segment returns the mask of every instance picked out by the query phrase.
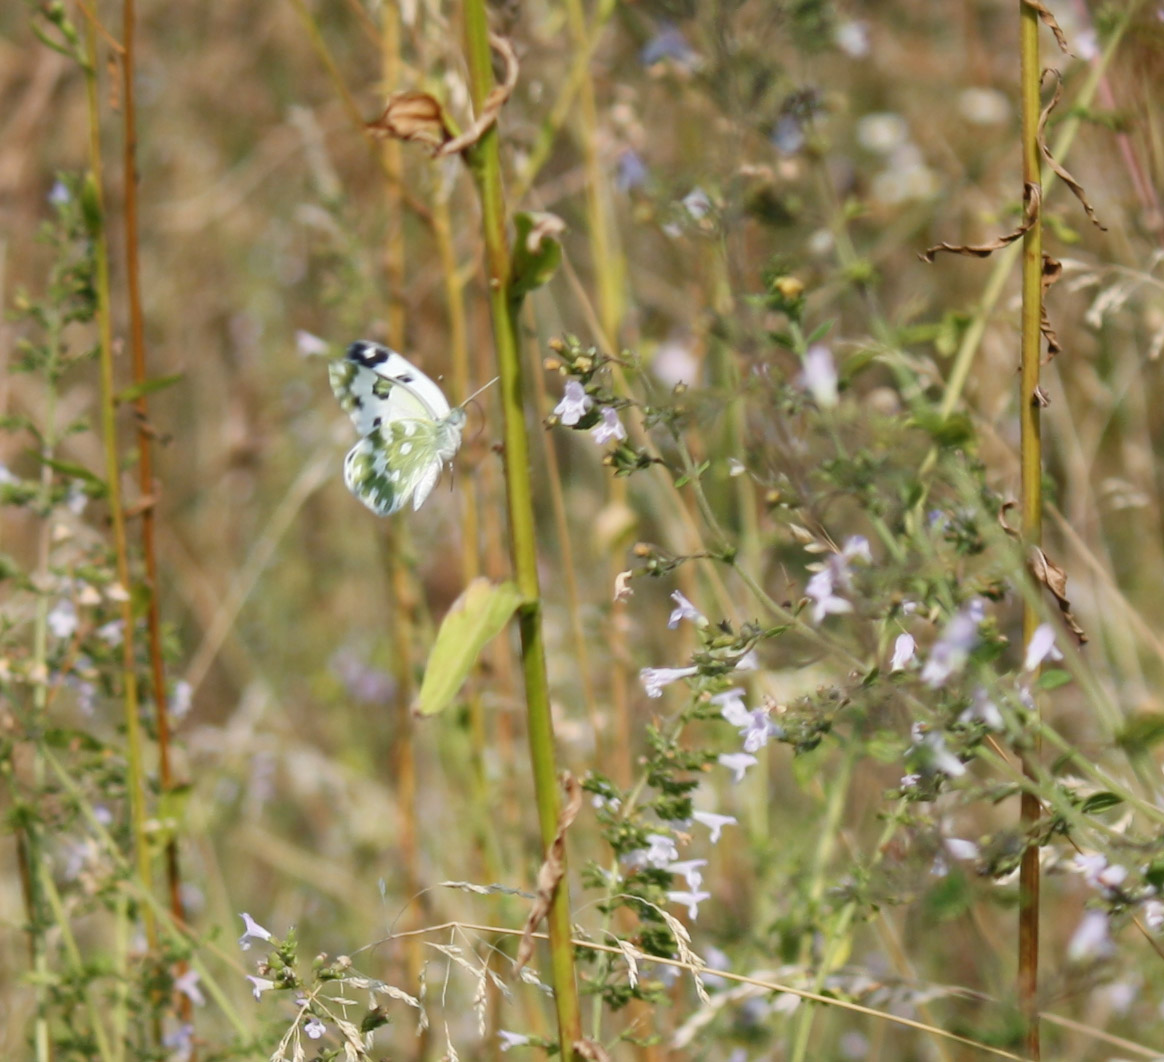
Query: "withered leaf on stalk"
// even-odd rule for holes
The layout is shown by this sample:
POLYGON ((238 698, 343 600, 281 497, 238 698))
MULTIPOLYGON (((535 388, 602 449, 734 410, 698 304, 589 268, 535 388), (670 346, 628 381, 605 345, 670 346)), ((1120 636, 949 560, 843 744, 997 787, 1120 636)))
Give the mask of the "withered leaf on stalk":
POLYGON ((610 1062, 610 1056, 602 1045, 591 1039, 582 1039, 574 1042, 574 1053, 579 1057, 585 1059, 589 1062, 610 1062))
POLYGON ((441 155, 449 155, 461 152, 475 144, 497 120, 499 112, 512 93, 517 83, 519 67, 513 48, 506 39, 490 32, 489 41, 492 48, 500 54, 505 64, 505 75, 503 81, 490 92, 483 104, 481 113, 466 131, 444 144, 437 152, 441 155))
POLYGON ((1080 183, 1053 157, 1046 143, 1045 130, 1050 114, 1058 103, 1062 93, 1062 80, 1057 70, 1049 68, 1043 72, 1043 79, 1049 74, 1054 76, 1056 83, 1053 97, 1040 114, 1036 135, 1037 144, 1042 155, 1050 167, 1069 187, 1081 204, 1090 220, 1102 231, 1107 231, 1106 227, 1101 223, 1086 196, 1080 183))
POLYGON ((1024 187, 1023 221, 1016 229, 985 244, 977 245, 956 245, 945 242, 931 247, 919 256, 926 262, 933 263, 938 252, 945 252, 978 257, 987 257, 994 252, 1021 238, 1033 225, 1039 214, 1041 195, 1038 186, 1028 182, 1024 187))
POLYGON ((441 102, 428 93, 407 91, 394 93, 389 98, 382 117, 366 125, 373 135, 420 143, 427 147, 435 154, 453 137, 441 102))
POLYGON ((533 935, 541 921, 548 915, 555 892, 565 872, 565 834, 577 815, 582 805, 582 789, 579 783, 568 771, 562 777, 563 786, 566 792, 566 802, 559 815, 557 831, 537 876, 536 897, 526 922, 516 958, 515 972, 521 971, 532 955, 534 946, 533 935))
POLYGON ((1050 11, 1045 5, 1037 0, 1024 0, 1025 4, 1035 10, 1042 22, 1050 29, 1063 52, 1070 55, 1065 35, 1050 11))
POLYGON ((1066 596, 1067 582, 1067 574, 1064 570, 1048 558, 1044 551, 1039 546, 1032 546, 1028 559, 1028 567, 1035 580, 1048 589, 1056 599, 1065 623, 1075 636, 1080 645, 1086 644, 1088 640, 1087 636, 1072 614, 1069 601, 1066 596))
POLYGON ((1058 336, 1051 324, 1046 305, 1046 296, 1051 286, 1058 280, 1062 273, 1062 265, 1059 261, 1044 253, 1041 283, 1042 292, 1041 299, 1041 316, 1040 329, 1047 343, 1048 362, 1062 351, 1058 336))

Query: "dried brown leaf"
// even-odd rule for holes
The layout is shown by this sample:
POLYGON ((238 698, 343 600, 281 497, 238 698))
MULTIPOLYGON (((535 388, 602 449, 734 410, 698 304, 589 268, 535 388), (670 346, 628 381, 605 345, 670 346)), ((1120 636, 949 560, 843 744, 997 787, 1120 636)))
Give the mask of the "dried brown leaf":
POLYGON ((1022 0, 1037 13, 1041 21, 1050 29, 1061 49, 1066 54, 1071 55, 1067 43, 1065 35, 1050 11, 1040 0, 1022 0))
POLYGON ((515 971, 520 971, 532 956, 534 945, 533 935, 539 925, 549 912, 556 890, 565 872, 565 834, 580 810, 583 796, 580 784, 569 772, 564 772, 562 781, 566 794, 566 802, 559 814, 557 830, 554 839, 538 872, 536 897, 526 922, 516 958, 515 971))
POLYGON ((1019 239, 1031 228, 1039 214, 1041 195, 1037 185, 1029 183, 1024 186, 1024 220, 1016 229, 985 244, 977 245, 956 245, 944 242, 929 248, 919 256, 926 262, 933 263, 937 253, 944 251, 951 253, 980 257, 985 257, 1019 239))
POLYGON ((389 98, 385 111, 379 119, 368 124, 367 128, 376 136, 420 143, 428 148, 435 154, 452 139, 448 121, 441 103, 427 92, 394 92, 389 98))
POLYGON ((1050 68, 1043 72, 1044 79, 1049 73, 1054 76, 1056 83, 1053 97, 1040 114, 1036 135, 1039 150, 1050 167, 1070 189, 1079 201, 1091 222, 1102 231, 1107 231, 1106 227, 1101 223, 1086 196, 1081 185, 1052 155, 1046 142, 1045 130, 1050 114, 1061 99, 1062 82, 1058 71, 1050 68))
POLYGON ((1041 283, 1042 294, 1041 301, 1041 316, 1040 329, 1047 343, 1048 362, 1062 351, 1058 336, 1051 324, 1046 305, 1046 296, 1051 286, 1058 280, 1062 273, 1062 264, 1057 260, 1044 253, 1041 283))
POLYGON ((484 102, 481 113, 466 131, 443 145, 437 153, 441 155, 449 155, 463 151, 477 143, 480 139, 497 120, 500 110, 512 93, 517 83, 519 66, 514 50, 506 39, 490 32, 489 41, 493 49, 500 54, 505 64, 505 75, 502 83, 495 86, 484 102))
POLYGON ((1086 644, 1089 639, 1071 612, 1070 603, 1066 596, 1067 584, 1067 575, 1065 570, 1050 560, 1040 547, 1032 545, 1028 558, 1028 567, 1032 576, 1039 583, 1047 588, 1056 599, 1065 623, 1075 636, 1080 645, 1086 644))

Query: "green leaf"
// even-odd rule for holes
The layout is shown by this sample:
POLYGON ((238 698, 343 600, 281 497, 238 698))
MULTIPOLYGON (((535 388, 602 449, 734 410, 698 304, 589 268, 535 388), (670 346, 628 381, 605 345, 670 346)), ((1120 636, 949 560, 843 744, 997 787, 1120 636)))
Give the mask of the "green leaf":
POLYGON ((1114 793, 1107 791, 1102 791, 1093 794, 1086 799, 1082 806, 1082 811, 1087 814, 1094 814, 1117 806, 1123 803, 1123 798, 1114 793))
POLYGON ((1053 668, 1042 673, 1035 684, 1037 689, 1045 691, 1051 691, 1072 682, 1072 675, 1063 669, 1053 668))
POLYGON ((1153 746, 1164 740, 1164 713, 1150 712, 1136 712, 1129 716, 1123 728, 1116 736, 1116 740, 1128 755, 1143 755, 1153 746))
POLYGON ((143 381, 130 386, 115 396, 115 403, 124 404, 133 402, 140 398, 171 386, 183 379, 183 372, 171 375, 143 381))
POLYGON ((484 646, 503 629, 522 602, 522 596, 516 585, 509 581, 495 586, 482 576, 471 582, 444 617, 428 660, 420 692, 413 709, 414 714, 425 716, 435 715, 449 706, 455 698, 484 646))
POLYGON ((103 494, 105 490, 105 484, 103 480, 88 469, 81 465, 71 462, 49 458, 35 452, 30 452, 33 457, 63 475, 78 479, 99 489, 103 494))
POLYGON ((520 212, 513 217, 516 231, 512 262, 511 296, 518 299, 548 282, 560 264, 562 253, 559 237, 565 228, 564 222, 554 214, 542 212, 520 212))

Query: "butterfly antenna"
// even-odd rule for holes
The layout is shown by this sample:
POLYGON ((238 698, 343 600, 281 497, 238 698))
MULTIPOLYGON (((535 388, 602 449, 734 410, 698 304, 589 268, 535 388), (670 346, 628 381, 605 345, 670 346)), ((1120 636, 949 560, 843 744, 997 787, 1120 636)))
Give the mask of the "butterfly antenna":
POLYGON ((494 384, 498 382, 501 377, 497 376, 471 394, 461 405, 466 405, 494 384))

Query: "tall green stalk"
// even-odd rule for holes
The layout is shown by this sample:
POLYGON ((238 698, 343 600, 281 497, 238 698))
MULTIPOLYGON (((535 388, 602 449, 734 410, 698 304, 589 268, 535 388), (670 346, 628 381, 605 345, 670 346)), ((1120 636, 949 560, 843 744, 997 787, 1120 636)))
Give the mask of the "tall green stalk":
MULTIPOLYGON (((481 201, 488 282, 504 419, 505 463, 511 547, 515 578, 523 599, 518 616, 527 707, 527 726, 542 845, 548 854, 557 831, 561 808, 547 674, 537 562, 537 549, 518 324, 519 303, 510 293, 511 270, 497 128, 494 124, 472 149, 471 165, 481 201)), ((575 1042, 581 1038, 581 1023, 571 938, 569 890, 563 861, 561 878, 555 890, 547 920, 562 1062, 572 1062, 575 1042)), ((494 84, 484 0, 467 0, 464 6, 466 47, 473 104, 479 113, 494 84)))
MULTIPOLYGON (((1040 544, 1042 515, 1041 480, 1042 467, 1040 409, 1036 395, 1039 382, 1041 351, 1042 286, 1041 197, 1031 223, 1022 240, 1021 374, 1020 388, 1022 532, 1025 548, 1032 549, 1040 544)), ((1039 847, 1030 839, 1042 810, 1036 793, 1025 789, 1021 798, 1020 821, 1028 840, 1020 866, 1017 991, 1025 1026, 1025 1051, 1031 1059, 1040 1059, 1037 989, 1038 985, 1040 880, 1039 847)), ((1040 109, 1039 22, 1035 8, 1020 0, 1022 159, 1024 190, 1033 190, 1041 196, 1040 157, 1037 134, 1040 109)), ((1027 645, 1040 621, 1037 598, 1032 594, 1024 595, 1023 640, 1027 645)), ((1023 772, 1029 779, 1034 777, 1034 759, 1039 755, 1038 737, 1022 753, 1023 772)))

